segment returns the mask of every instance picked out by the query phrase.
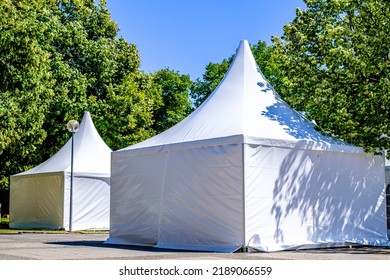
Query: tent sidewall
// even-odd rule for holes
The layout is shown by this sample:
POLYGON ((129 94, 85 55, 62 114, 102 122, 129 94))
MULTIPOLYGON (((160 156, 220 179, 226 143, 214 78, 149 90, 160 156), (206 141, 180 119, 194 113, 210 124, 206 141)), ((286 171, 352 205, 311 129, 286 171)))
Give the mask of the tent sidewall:
POLYGON ((303 244, 315 244, 311 247, 320 247, 329 242, 342 244, 346 242, 345 236, 349 237, 348 242, 363 244, 372 244, 377 241, 384 242, 386 238, 386 217, 384 183, 383 161, 381 157, 365 153, 352 153, 312 150, 296 148, 265 147, 260 145, 246 145, 245 168, 246 180, 245 195, 246 231, 246 246, 265 251, 270 251, 295 248, 303 244))
MULTIPOLYGON (((10 227, 24 229, 62 229, 69 230, 70 200, 70 172, 52 172, 48 173, 28 174, 11 176, 10 199, 10 227)), ((72 215, 72 230, 94 229, 109 230, 110 177, 94 176, 90 174, 75 174, 73 178, 72 215)))
POLYGON ((142 155, 137 151, 112 154, 111 207, 111 226, 109 243, 144 245, 182 249, 190 249, 213 248, 222 252, 228 247, 241 247, 244 241, 243 232, 243 188, 236 189, 242 185, 243 178, 242 163, 242 143, 231 144, 212 145, 202 147, 178 148, 173 145, 160 152, 150 154, 143 151, 142 155))
POLYGON ((348 243, 371 244, 386 241, 386 219, 383 158, 362 152, 338 152, 331 150, 308 149, 300 144, 274 147, 250 143, 226 143, 225 139, 219 145, 214 140, 208 145, 204 140, 201 146, 192 143, 186 148, 184 143, 147 148, 119 151, 112 154, 111 219, 109 243, 155 246, 162 248, 226 251, 241 247, 249 247, 265 251, 273 251, 305 246, 320 247, 327 243, 344 244, 348 243), (350 240, 345 240, 345 236, 350 236, 350 240))
POLYGON ((64 185, 64 172, 54 172, 52 173, 31 174, 16 176, 11 176, 10 181, 10 228, 31 229, 43 228, 52 229, 59 229, 63 227, 62 219, 63 215, 64 185))
MULTIPOLYGON (((72 192, 72 230, 84 230, 88 229, 101 230, 109 230, 110 190, 110 177, 92 176, 89 174, 76 173, 73 177, 72 192)), ((63 227, 65 230, 69 230, 70 223, 69 219, 70 211, 70 196, 71 174, 68 172, 64 172, 64 187, 63 214, 63 227)))

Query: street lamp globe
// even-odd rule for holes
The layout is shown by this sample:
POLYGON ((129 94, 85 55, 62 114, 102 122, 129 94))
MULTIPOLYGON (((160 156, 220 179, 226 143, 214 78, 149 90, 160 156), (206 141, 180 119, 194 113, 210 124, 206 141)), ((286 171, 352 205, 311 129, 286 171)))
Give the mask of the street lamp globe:
POLYGON ((78 131, 80 127, 79 122, 76 120, 70 120, 67 124, 67 128, 69 132, 74 133, 78 131))

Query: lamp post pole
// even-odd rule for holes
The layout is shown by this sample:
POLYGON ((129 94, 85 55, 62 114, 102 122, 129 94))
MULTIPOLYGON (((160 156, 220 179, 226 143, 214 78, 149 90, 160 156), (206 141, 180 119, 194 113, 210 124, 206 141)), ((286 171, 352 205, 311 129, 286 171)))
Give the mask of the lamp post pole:
POLYGON ((68 129, 71 133, 71 167, 70 186, 70 190, 69 195, 70 193, 69 208, 69 231, 72 231, 72 216, 73 196, 73 168, 74 148, 74 135, 79 129, 79 125, 78 121, 74 120, 72 120, 68 122, 67 127, 68 129))

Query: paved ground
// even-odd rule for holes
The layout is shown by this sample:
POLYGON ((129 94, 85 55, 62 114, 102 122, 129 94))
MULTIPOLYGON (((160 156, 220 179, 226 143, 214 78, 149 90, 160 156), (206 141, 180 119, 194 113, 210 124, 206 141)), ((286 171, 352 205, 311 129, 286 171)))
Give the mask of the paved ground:
POLYGON ((133 246, 121 246, 104 244, 104 241, 108 238, 108 234, 83 234, 79 233, 53 234, 31 233, 24 233, 22 234, 8 234, 0 235, 0 260, 225 260, 229 259, 244 260, 353 260, 390 260, 390 248, 374 247, 361 247, 329 249, 301 250, 288 251, 268 253, 261 252, 251 253, 224 253, 194 252, 167 250, 133 246))

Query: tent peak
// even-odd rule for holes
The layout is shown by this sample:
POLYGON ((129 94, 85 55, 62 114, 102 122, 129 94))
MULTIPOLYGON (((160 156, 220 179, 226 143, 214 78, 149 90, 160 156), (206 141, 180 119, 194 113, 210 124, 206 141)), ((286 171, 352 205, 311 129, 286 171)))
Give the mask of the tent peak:
POLYGON ((249 48, 251 54, 252 56, 252 52, 251 50, 249 41, 245 39, 244 39, 242 40, 241 40, 238 47, 237 52, 235 56, 237 56, 238 50, 240 50, 241 47, 245 48, 249 48))
MULTIPOLYGON (((80 123, 80 128, 74 135, 74 152, 75 172, 86 174, 110 174, 110 159, 112 151, 100 136, 92 120, 90 113, 86 111, 80 123)), ((70 161, 71 145, 72 139, 70 138, 64 146, 54 155, 43 163, 17 175, 33 174, 40 173, 70 171, 70 161)))
POLYGON ((292 143, 303 142, 310 146, 314 145, 318 148, 355 151, 355 147, 350 146, 323 135, 315 129, 314 125, 284 102, 262 73, 257 63, 247 40, 240 40, 235 56, 226 73, 220 83, 202 104, 195 111, 173 127, 149 139, 126 148, 125 150, 188 142, 189 143, 201 140, 218 141, 232 137, 241 136, 242 139, 260 144, 278 143, 289 147, 292 143))

